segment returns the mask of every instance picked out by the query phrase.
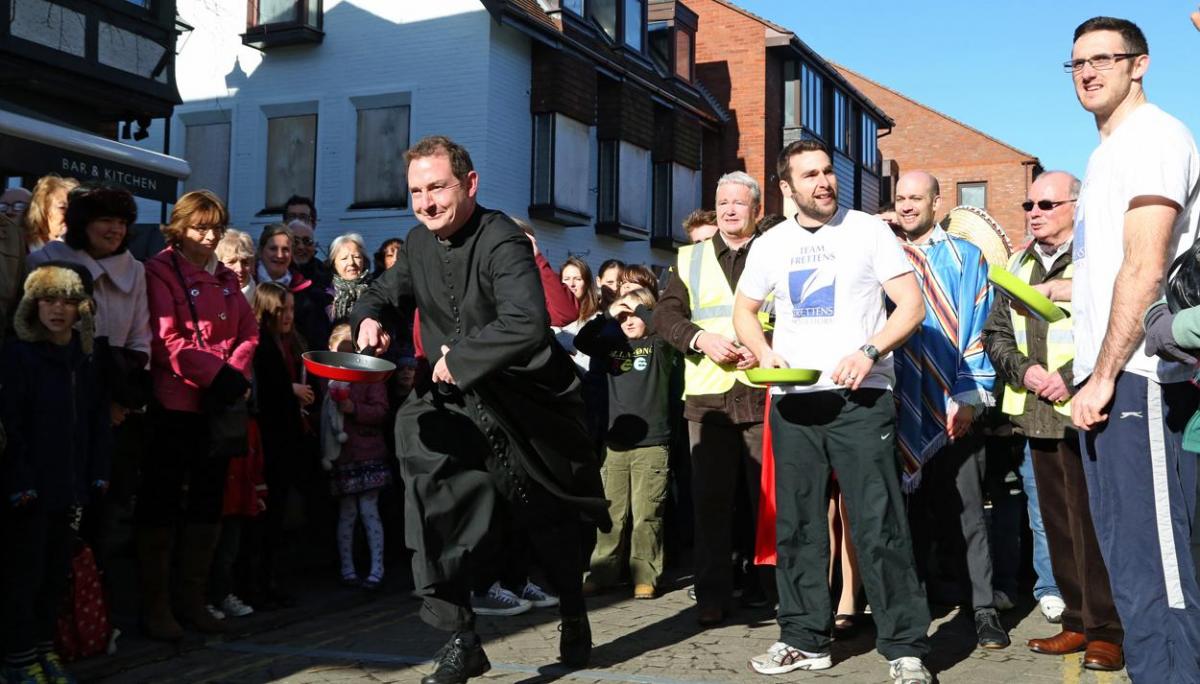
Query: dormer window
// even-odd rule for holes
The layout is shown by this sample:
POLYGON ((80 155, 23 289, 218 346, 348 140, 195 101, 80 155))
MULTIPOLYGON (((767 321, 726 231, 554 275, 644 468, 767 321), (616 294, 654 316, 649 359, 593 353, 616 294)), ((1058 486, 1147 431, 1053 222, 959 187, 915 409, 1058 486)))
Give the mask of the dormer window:
MULTIPOLYGON (((587 16, 593 20, 607 38, 616 43, 622 44, 637 52, 642 52, 645 44, 646 16, 646 0, 586 0, 587 16)), ((569 3, 563 0, 564 7, 569 3)))
POLYGON ((308 43, 320 43, 324 35, 322 30, 323 18, 323 0, 248 0, 248 23, 246 33, 242 36, 244 44, 261 50, 272 47, 308 43))
POLYGON ((664 76, 672 74, 689 83, 693 81, 695 58, 695 38, 698 16, 680 2, 653 2, 649 8, 648 41, 648 53, 655 65, 664 76))

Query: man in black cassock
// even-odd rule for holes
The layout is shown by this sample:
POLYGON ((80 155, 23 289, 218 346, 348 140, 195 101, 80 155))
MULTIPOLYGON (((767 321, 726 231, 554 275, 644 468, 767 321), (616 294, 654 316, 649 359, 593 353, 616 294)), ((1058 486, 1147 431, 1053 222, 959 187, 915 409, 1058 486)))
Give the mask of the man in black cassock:
POLYGON ((581 527, 610 525, 596 458, 585 424, 583 404, 572 360, 552 338, 540 279, 528 238, 506 215, 475 203, 479 180, 466 150, 443 136, 423 138, 405 154, 414 213, 427 230, 412 229, 395 263, 360 297, 352 315, 358 347, 383 352, 391 342, 379 321, 415 306, 420 316, 420 342, 433 365, 433 383, 416 389, 401 407, 396 419, 396 439, 405 489, 405 541, 413 551, 414 581, 424 600, 421 616, 429 625, 455 633, 437 656, 437 668, 421 684, 460 684, 490 668, 475 629, 470 600, 472 570, 492 561, 502 526, 515 524, 526 531, 549 583, 560 594, 561 627, 560 658, 569 667, 584 667, 590 655, 591 638, 582 591, 581 527))

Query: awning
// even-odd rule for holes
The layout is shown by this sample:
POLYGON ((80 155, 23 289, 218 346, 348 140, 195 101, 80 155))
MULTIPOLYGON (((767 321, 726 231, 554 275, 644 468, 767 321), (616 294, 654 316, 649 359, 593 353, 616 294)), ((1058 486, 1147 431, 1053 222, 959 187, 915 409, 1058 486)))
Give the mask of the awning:
POLYGON ((178 181, 191 175, 190 165, 184 160, 125 144, 75 129, 7 111, 0 111, 0 166, 24 174, 40 176, 49 173, 74 178, 82 182, 100 182, 125 188, 136 196, 172 203, 177 197, 178 181))

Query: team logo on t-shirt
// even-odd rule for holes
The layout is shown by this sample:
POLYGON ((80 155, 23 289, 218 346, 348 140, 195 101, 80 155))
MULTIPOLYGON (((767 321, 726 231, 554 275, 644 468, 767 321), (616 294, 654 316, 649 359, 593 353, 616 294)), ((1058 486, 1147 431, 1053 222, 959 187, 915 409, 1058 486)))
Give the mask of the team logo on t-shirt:
POLYGON ((825 318, 835 316, 836 273, 833 269, 823 268, 790 271, 789 276, 789 294, 792 304, 792 319, 825 318))

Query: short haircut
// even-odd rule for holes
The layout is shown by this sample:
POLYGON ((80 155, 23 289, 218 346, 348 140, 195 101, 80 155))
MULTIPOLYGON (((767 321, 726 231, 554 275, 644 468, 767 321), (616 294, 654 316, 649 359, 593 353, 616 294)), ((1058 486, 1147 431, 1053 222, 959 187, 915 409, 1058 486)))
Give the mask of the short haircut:
POLYGON ((181 240, 187 228, 193 225, 212 225, 227 226, 229 218, 225 205, 215 194, 207 190, 196 190, 186 193, 180 197, 173 207, 169 223, 161 227, 161 231, 168 244, 176 244, 181 240))
POLYGON ((448 157, 453 175, 460 180, 465 180, 469 173, 474 170, 473 162, 467 150, 447 137, 438 135, 424 137, 407 150, 404 155, 406 169, 414 160, 432 156, 443 155, 448 157))
POLYGON ((282 214, 282 219, 287 222, 287 207, 295 205, 304 205, 308 207, 312 218, 315 222, 317 219, 317 211, 314 203, 312 199, 308 197, 297 195, 293 195, 284 203, 282 214))
POLYGON ((24 215, 23 220, 27 241, 31 244, 35 242, 46 242, 50 239, 49 226, 49 206, 51 196, 61 190, 69 191, 79 186, 79 182, 72 178, 64 178, 54 174, 48 174, 40 178, 34 186, 27 210, 24 215))
POLYGON ((653 293, 657 293, 658 289, 658 281, 653 271, 647 266, 641 264, 627 265, 623 271, 621 277, 621 283, 633 283, 649 290, 653 293))
POLYGON ((125 189, 109 186, 89 184, 72 189, 68 194, 68 205, 66 216, 67 231, 63 238, 67 245, 76 250, 85 250, 88 246, 89 241, 86 230, 89 224, 101 218, 117 218, 125 221, 127 228, 125 237, 114 253, 121 253, 125 251, 132 233, 132 227, 137 218, 137 206, 132 194, 125 189))
POLYGON ((756 229, 758 233, 765 233, 773 227, 787 220, 785 216, 774 214, 767 214, 756 224, 756 229))
POLYGON ((1080 194, 1082 185, 1080 179, 1070 172, 1061 170, 1047 170, 1039 174, 1038 178, 1051 174, 1064 175, 1069 179, 1068 190, 1068 199, 1073 200, 1077 200, 1080 194))
POLYGON ((331 350, 336 350, 345 342, 351 342, 353 345, 353 336, 351 324, 343 318, 335 322, 332 327, 330 336, 328 340, 328 348, 331 350))
POLYGON ((357 246, 364 260, 363 271, 365 273, 366 265, 365 261, 368 255, 363 238, 360 234, 354 233, 349 233, 338 236, 331 244, 328 250, 327 265, 332 269, 338 252, 343 248, 352 245, 357 246))
POLYGON ((1103 16, 1098 16, 1089 19, 1080 24, 1075 30, 1073 40, 1076 41, 1085 34, 1100 31, 1111 31, 1119 33, 1122 37, 1126 52, 1136 54, 1149 54, 1148 42, 1142 30, 1134 23, 1126 19, 1103 16))
POLYGON ((215 251, 218 260, 224 263, 235 260, 252 259, 256 257, 253 240, 248 233, 234 229, 227 229, 224 235, 218 244, 215 251))
POLYGON ((285 225, 281 223, 275 223, 264 226, 258 242, 258 252, 261 252, 272 238, 278 235, 283 235, 287 236, 289 244, 289 249, 294 236, 291 230, 285 225))
POLYGON ((790 143, 782 149, 778 156, 776 170, 779 179, 786 181, 790 184, 792 181, 790 175, 790 160, 793 156, 807 152, 822 152, 832 160, 832 156, 824 142, 814 139, 802 139, 790 143))
POLYGON ((715 211, 711 210, 696 209, 689 214, 682 222, 682 227, 689 236, 694 229, 700 226, 711 225, 716 225, 717 217, 715 211))
POLYGON ((717 183, 717 189, 724 185, 733 184, 740 185, 746 187, 750 190, 752 201, 757 208, 761 203, 761 189, 757 181, 751 176, 743 171, 734 171, 725 174, 720 177, 717 183))
POLYGON ((648 309, 653 309, 657 302, 657 298, 655 292, 647 288, 639 288, 628 293, 617 300, 624 301, 633 305, 635 309, 639 305, 644 306, 648 309))

